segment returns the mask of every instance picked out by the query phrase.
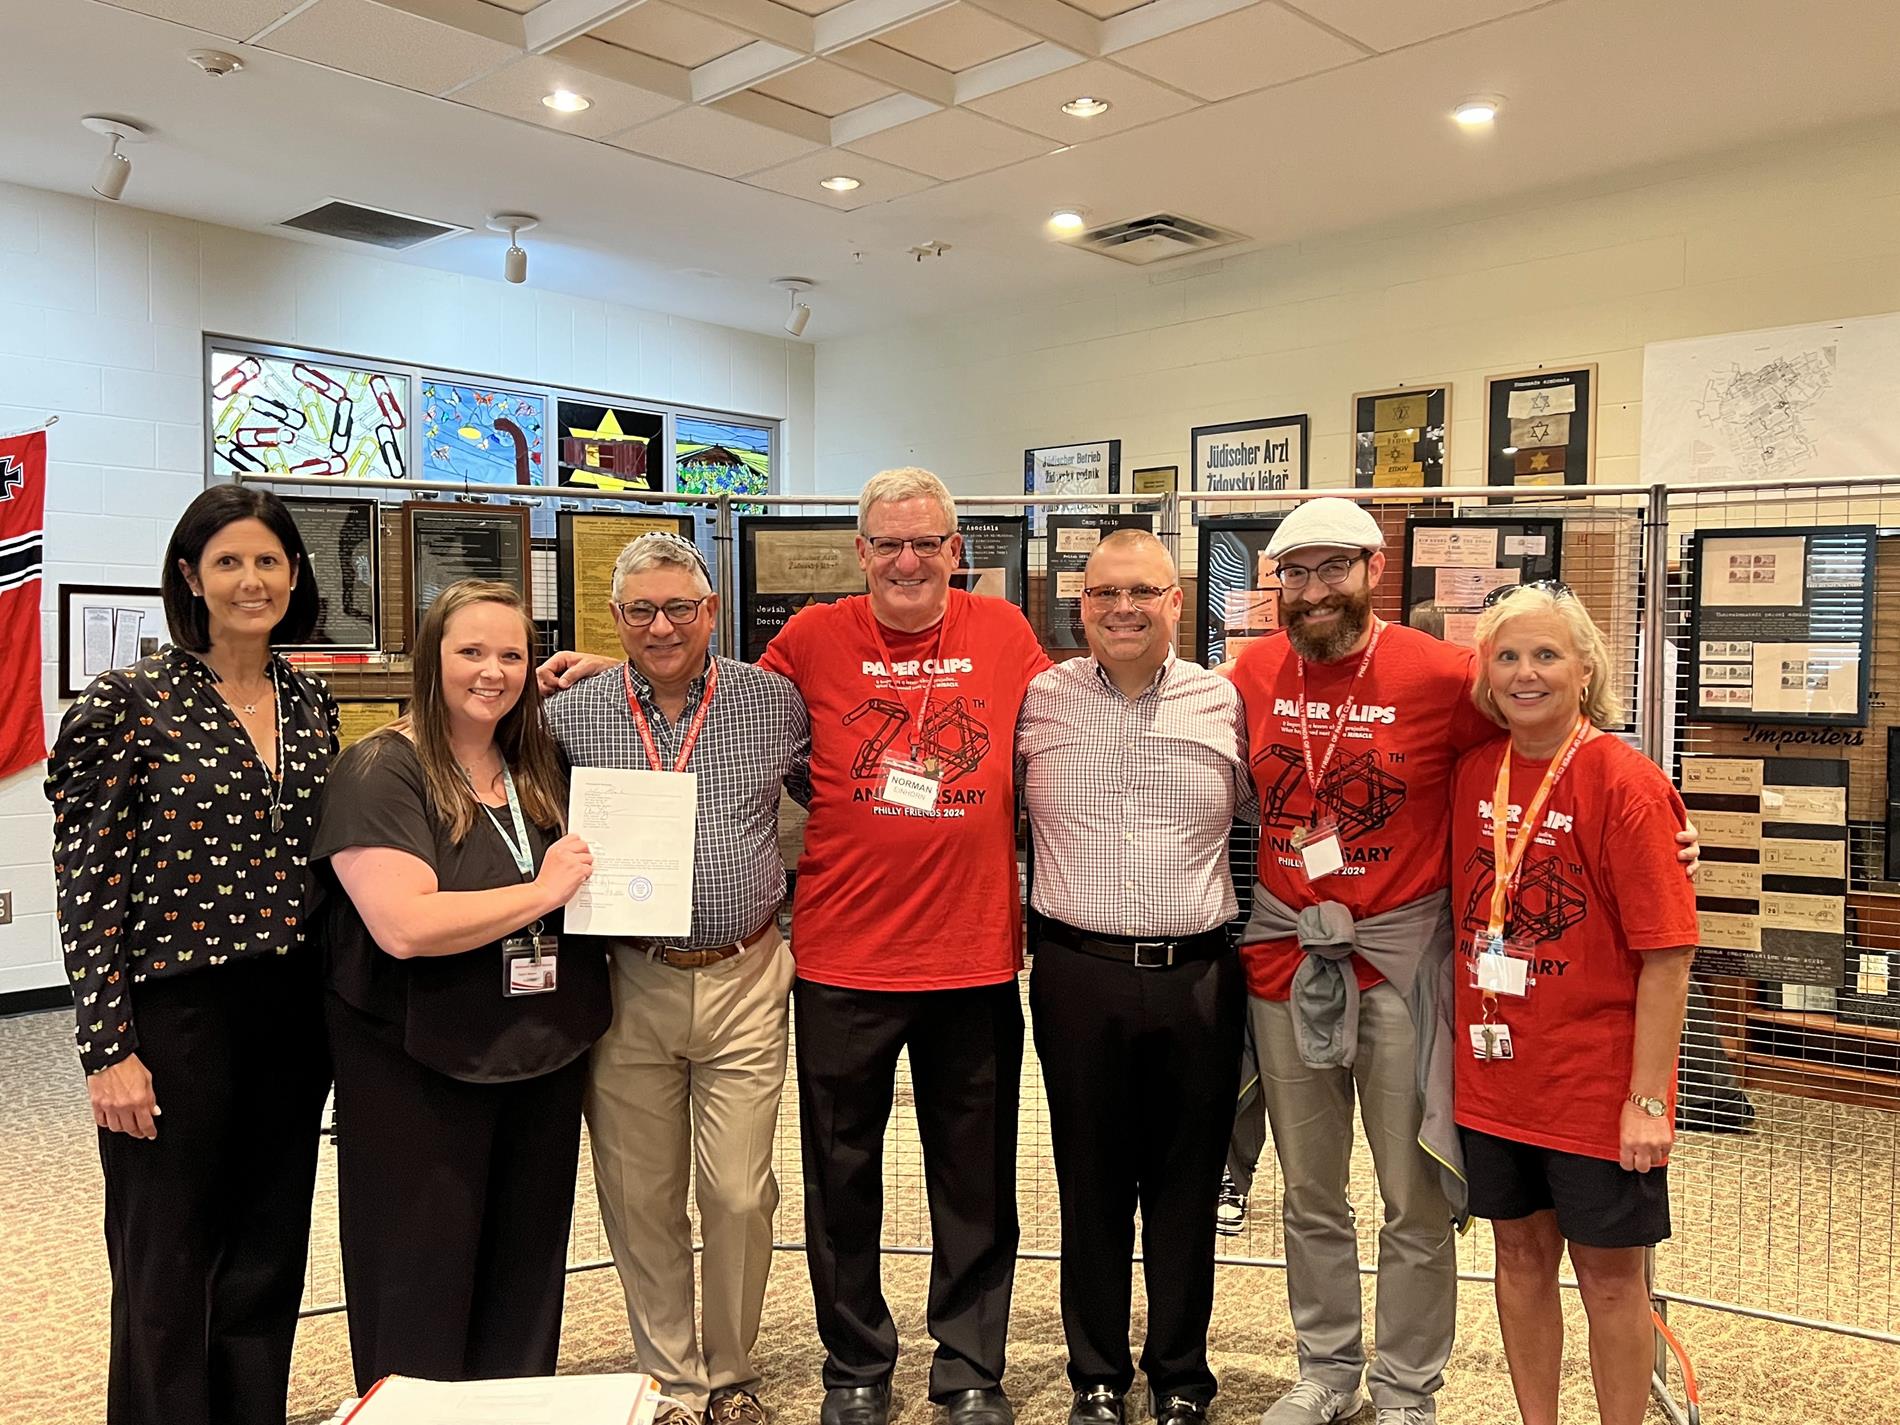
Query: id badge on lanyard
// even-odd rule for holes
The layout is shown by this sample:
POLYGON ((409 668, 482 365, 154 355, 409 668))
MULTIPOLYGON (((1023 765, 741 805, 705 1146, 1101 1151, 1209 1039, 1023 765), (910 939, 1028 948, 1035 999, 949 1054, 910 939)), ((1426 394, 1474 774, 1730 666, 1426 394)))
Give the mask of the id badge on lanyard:
MULTIPOLYGON (((544 932, 540 920, 502 940, 502 994, 508 998, 555 992, 558 982, 558 936, 544 932)), ((512 837, 491 808, 479 801, 510 853, 523 882, 533 878, 533 850, 511 772, 504 764, 503 777, 513 831, 512 837)))
MULTIPOLYGON (((887 751, 879 761, 875 794, 878 801, 922 816, 937 817, 943 778, 934 759, 926 762, 891 751, 887 751)), ((922 699, 913 721, 907 714, 907 726, 911 729, 913 746, 922 751, 926 721, 934 687, 935 674, 949 616, 946 608, 930 659, 924 665, 922 699)), ((891 684, 893 693, 897 692, 893 658, 875 614, 869 614, 891 684)), ((900 692, 899 701, 906 701, 900 692)))
POLYGON ((1323 754, 1315 763, 1308 719, 1304 658, 1297 661, 1301 740, 1304 766, 1313 803, 1313 820, 1306 826, 1295 829, 1291 839, 1301 857, 1303 869, 1310 882, 1340 871, 1344 865, 1343 839, 1336 819, 1326 810, 1319 795, 1323 777, 1339 745, 1345 727, 1355 709, 1354 690, 1367 669, 1385 626, 1382 620, 1374 620, 1372 635, 1346 692, 1346 700, 1335 719, 1323 754))

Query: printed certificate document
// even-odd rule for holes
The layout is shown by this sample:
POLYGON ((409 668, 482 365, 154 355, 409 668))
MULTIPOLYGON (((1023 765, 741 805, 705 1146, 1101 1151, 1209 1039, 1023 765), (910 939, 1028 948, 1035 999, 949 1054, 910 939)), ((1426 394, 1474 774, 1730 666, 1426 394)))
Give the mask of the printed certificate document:
POLYGON ((595 870, 565 910, 564 929, 567 933, 682 938, 691 931, 697 795, 695 774, 598 768, 574 768, 570 780, 569 831, 584 837, 594 854, 595 870))

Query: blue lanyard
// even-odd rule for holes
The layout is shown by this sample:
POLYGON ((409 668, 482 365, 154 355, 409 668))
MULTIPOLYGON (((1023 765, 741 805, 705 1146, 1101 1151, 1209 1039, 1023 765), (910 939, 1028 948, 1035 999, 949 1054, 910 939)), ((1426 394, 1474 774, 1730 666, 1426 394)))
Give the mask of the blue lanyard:
POLYGON ((501 838, 507 846, 524 881, 533 879, 533 851, 511 772, 504 762, 503 779, 515 834, 512 839, 503 827, 493 808, 477 799, 501 838))

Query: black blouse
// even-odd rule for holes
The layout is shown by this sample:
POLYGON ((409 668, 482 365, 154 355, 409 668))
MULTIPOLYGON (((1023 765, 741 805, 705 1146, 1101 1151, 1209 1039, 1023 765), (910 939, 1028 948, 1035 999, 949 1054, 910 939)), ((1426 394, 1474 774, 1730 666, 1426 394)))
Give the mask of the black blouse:
POLYGON ((198 972, 236 960, 294 953, 303 945, 310 882, 307 863, 321 787, 336 748, 337 708, 325 685, 274 656, 271 667, 281 702, 283 780, 273 800, 272 774, 229 706, 215 691, 216 675, 203 660, 170 646, 128 668, 103 673, 66 712, 49 763, 46 792, 54 808, 57 906, 66 967, 75 1001, 79 1054, 88 1074, 135 1054, 139 1046, 131 986, 150 978, 198 972), (281 829, 272 829, 272 805, 281 808, 281 829))
MULTIPOLYGON (((451 840, 446 822, 434 813, 421 762, 409 738, 385 732, 355 744, 336 761, 327 787, 313 852, 323 887, 321 919, 329 988, 417 1062, 466 1082, 508 1082, 554 1071, 584 1053, 611 1023, 612 1007, 604 942, 597 937, 564 937, 559 946, 557 989, 551 993, 512 997, 503 994, 504 966, 500 941, 451 955, 398 958, 381 949, 336 879, 330 857, 349 847, 383 847, 407 852, 433 868, 440 891, 480 891, 520 882, 522 875, 490 817, 479 809, 462 843, 451 840)), ((535 871, 560 831, 536 826, 530 817, 527 826, 535 871)), ((559 911, 544 920, 543 930, 559 934, 559 911)))

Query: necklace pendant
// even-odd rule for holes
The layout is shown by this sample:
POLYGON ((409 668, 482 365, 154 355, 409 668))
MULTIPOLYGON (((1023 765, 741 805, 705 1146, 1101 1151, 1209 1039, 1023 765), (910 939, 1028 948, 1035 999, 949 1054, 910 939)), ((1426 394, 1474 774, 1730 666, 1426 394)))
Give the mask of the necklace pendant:
POLYGON ((281 806, 273 805, 270 814, 270 824, 272 832, 281 832, 283 828, 283 814, 281 806))

